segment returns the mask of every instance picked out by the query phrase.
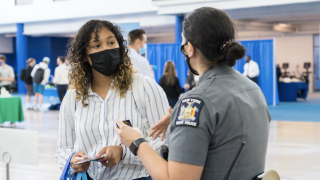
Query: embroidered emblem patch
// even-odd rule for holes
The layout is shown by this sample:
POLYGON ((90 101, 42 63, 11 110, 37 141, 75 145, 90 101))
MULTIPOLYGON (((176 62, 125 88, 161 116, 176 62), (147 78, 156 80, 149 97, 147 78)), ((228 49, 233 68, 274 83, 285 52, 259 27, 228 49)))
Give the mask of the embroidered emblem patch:
POLYGON ((199 116, 201 108, 203 104, 203 103, 201 100, 192 98, 188 98, 181 101, 180 107, 177 119, 176 120, 176 126, 190 126, 197 127, 199 124, 199 116))

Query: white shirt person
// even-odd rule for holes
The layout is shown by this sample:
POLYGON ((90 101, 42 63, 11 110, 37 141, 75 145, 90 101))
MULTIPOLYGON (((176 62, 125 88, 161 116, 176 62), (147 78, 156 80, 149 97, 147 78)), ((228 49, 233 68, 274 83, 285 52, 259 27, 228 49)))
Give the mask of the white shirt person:
POLYGON ((146 32, 142 29, 136 29, 131 31, 130 31, 128 35, 129 47, 129 54, 128 54, 130 58, 134 68, 141 74, 145 76, 147 76, 154 80, 155 80, 154 73, 152 68, 149 62, 145 57, 141 56, 146 54, 147 45, 146 47, 147 39, 146 32))
POLYGON ((250 56, 247 56, 246 59, 247 63, 244 66, 244 71, 243 75, 247 76, 249 78, 254 78, 259 76, 260 72, 258 64, 254 61, 250 59, 250 56))

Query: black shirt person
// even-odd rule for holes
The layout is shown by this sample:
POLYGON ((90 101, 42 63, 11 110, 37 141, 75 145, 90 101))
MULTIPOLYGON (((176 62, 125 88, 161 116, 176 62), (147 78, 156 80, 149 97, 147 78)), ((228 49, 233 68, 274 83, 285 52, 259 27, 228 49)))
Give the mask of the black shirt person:
POLYGON ((179 98, 180 94, 184 92, 184 90, 185 89, 181 88, 179 80, 176 75, 176 70, 173 61, 167 61, 164 67, 164 71, 163 75, 160 79, 159 84, 163 89, 167 96, 169 104, 172 107, 174 107, 179 98))
MULTIPOLYGON (((215 179, 220 180, 224 178, 243 141, 247 142, 229 175, 229 180, 251 180, 257 175, 264 171, 269 129, 270 116, 265 98, 257 84, 241 74, 233 68, 237 59, 241 59, 245 54, 245 48, 233 40, 235 36, 234 24, 230 18, 224 11, 208 7, 204 7, 195 10, 185 17, 183 24, 182 43, 181 50, 184 55, 190 70, 195 74, 199 74, 200 78, 196 86, 192 91, 188 91, 177 103, 172 112, 166 139, 169 147, 169 153, 168 162, 161 157, 146 143, 141 140, 142 135, 140 131, 126 125, 116 118, 119 128, 115 128, 122 143, 137 154, 154 180, 176 180, 180 179, 187 180, 210 180, 215 179)), ((165 124, 168 119, 164 117, 160 124, 165 124)), ((163 128, 152 128, 161 132, 163 128)), ((157 127, 162 127, 158 124, 157 127)))

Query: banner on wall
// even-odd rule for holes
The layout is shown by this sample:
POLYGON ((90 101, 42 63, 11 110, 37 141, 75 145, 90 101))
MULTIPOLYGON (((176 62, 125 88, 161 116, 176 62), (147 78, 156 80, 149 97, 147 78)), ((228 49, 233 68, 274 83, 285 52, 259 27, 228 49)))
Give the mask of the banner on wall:
MULTIPOLYGON (((255 40, 251 41, 239 41, 246 49, 246 55, 251 56, 251 59, 258 63, 260 70, 260 74, 258 78, 258 84, 265 96, 268 104, 271 104, 275 105, 279 103, 276 79, 275 78, 276 67, 274 59, 274 40, 255 40)), ((164 65, 166 61, 171 60, 175 63, 178 77, 180 82, 181 88, 186 83, 186 79, 187 75, 188 67, 182 54, 180 51, 180 44, 148 44, 147 51, 147 58, 151 65, 155 65, 159 68, 155 72, 155 78, 158 83, 163 73, 164 65)), ((237 61, 236 65, 233 67, 237 70, 242 73, 244 71, 243 67, 245 63, 245 58, 237 61)))

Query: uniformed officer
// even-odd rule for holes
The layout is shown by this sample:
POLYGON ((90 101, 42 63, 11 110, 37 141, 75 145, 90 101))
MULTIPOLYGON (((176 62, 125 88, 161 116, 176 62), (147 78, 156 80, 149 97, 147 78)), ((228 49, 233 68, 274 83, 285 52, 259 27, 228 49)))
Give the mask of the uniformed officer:
MULTIPOLYGON (((130 148, 133 153, 138 155, 153 179, 158 180, 174 179, 193 180, 198 179, 209 180, 223 180, 243 141, 246 143, 230 174, 229 180, 250 180, 264 171, 267 146, 270 116, 264 95, 258 86, 233 68, 237 60, 245 56, 245 50, 243 46, 233 40, 235 36, 234 25, 229 16, 223 11, 208 7, 204 7, 195 10, 185 17, 183 24, 183 41, 181 50, 191 71, 195 74, 200 74, 200 80, 194 89, 186 93, 177 103, 173 110, 166 138, 169 148, 169 155, 168 162, 159 156, 145 141, 140 131, 124 125, 121 121, 117 120, 118 127, 117 131, 123 144, 130 148)), ((159 123, 166 124, 166 117, 159 123)), ((164 132, 159 127, 158 132, 164 132)))

